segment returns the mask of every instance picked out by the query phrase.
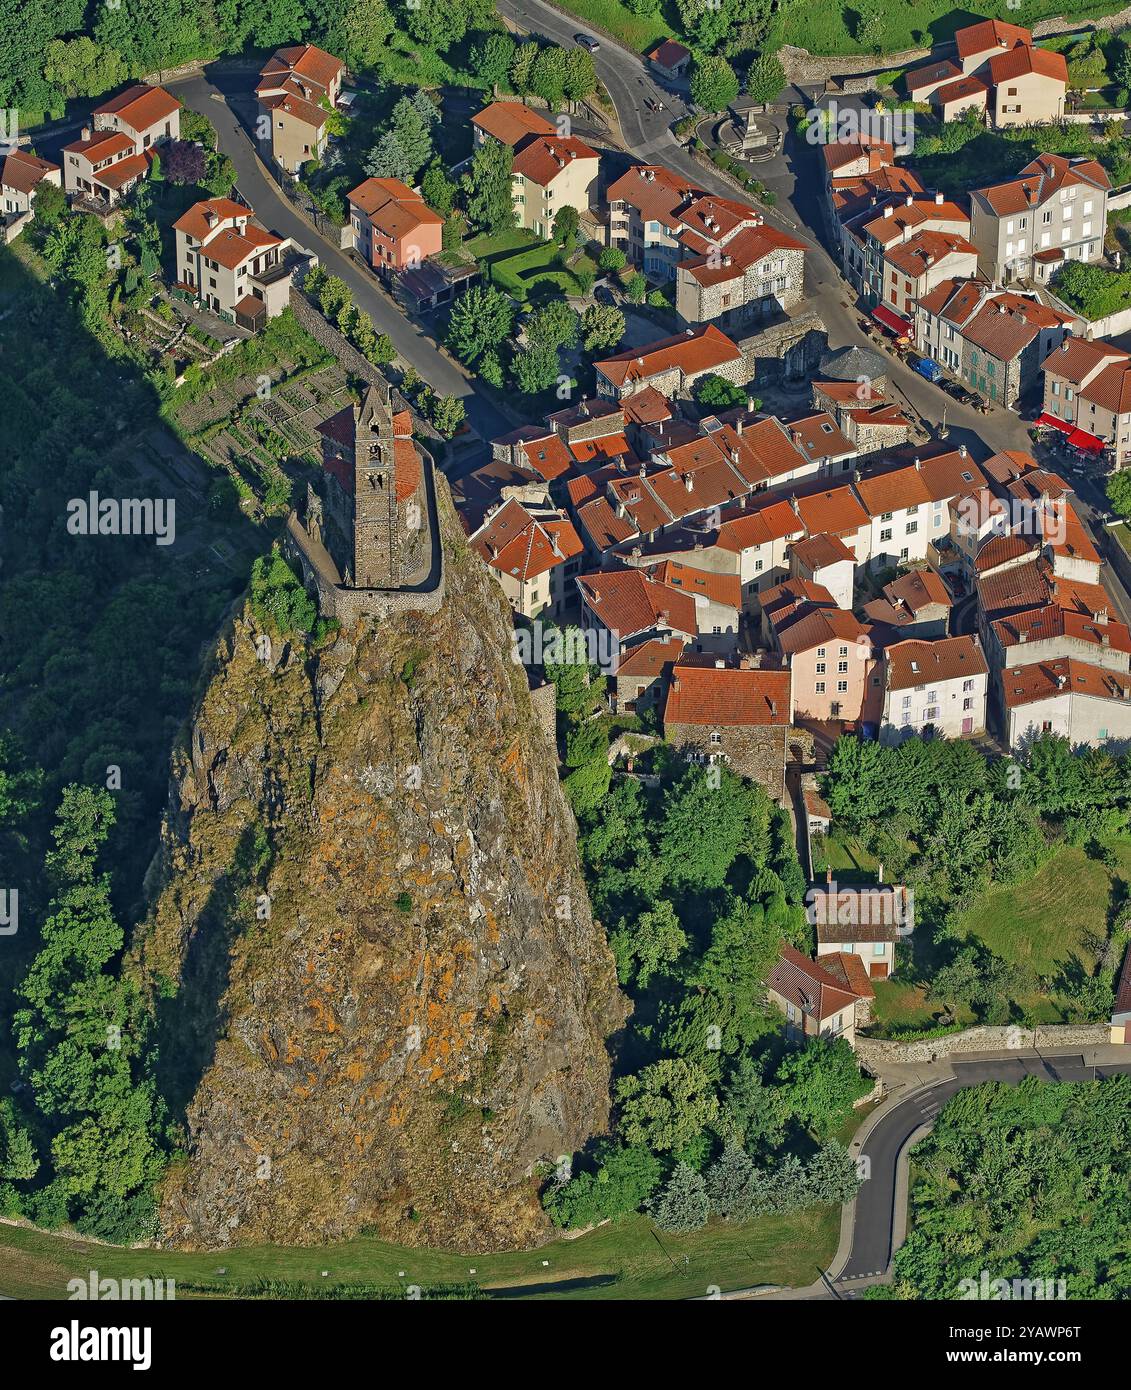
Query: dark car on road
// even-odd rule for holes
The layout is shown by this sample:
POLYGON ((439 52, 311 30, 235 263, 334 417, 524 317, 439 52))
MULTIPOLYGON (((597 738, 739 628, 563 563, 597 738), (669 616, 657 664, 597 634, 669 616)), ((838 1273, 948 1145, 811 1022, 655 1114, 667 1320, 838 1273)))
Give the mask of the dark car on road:
POLYGON ((579 33, 575 35, 575 42, 580 46, 592 53, 596 52, 600 47, 599 42, 594 38, 588 35, 579 33))

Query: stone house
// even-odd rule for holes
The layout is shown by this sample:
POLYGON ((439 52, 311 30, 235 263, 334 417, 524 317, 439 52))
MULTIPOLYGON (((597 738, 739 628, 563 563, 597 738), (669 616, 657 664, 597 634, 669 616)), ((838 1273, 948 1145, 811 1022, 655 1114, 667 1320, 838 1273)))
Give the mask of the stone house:
POLYGON ((648 62, 657 74, 670 81, 679 81, 687 77, 692 60, 692 53, 686 46, 672 39, 665 39, 647 54, 648 62))
POLYGON ((598 395, 618 402, 650 386, 667 398, 689 396, 694 383, 702 376, 714 374, 742 386, 749 378, 744 352, 713 324, 704 324, 639 348, 631 349, 594 363, 598 395))
POLYGON ((790 671, 723 665, 721 660, 712 666, 678 663, 673 667, 663 715, 664 737, 686 758, 703 763, 725 763, 732 771, 760 784, 774 800, 784 804, 787 743, 792 714, 790 671))

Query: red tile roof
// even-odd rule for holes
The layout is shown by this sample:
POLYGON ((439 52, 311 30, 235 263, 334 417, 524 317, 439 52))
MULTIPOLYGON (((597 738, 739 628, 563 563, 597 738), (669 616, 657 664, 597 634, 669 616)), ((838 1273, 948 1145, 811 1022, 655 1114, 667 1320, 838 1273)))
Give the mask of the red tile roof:
POLYGON ((1110 619, 1100 623, 1091 616, 1050 604, 994 621, 991 628, 1004 649, 1026 643, 1065 637, 1088 643, 1098 648, 1109 646, 1116 650, 1131 653, 1131 632, 1123 623, 1110 619))
POLYGON ((737 609, 741 607, 741 582, 738 574, 727 574, 701 570, 681 562, 668 559, 648 571, 652 578, 665 585, 719 604, 737 609))
POLYGON ((174 228, 199 241, 203 241, 224 221, 251 217, 251 209, 228 198, 215 198, 195 203, 173 223, 174 228), (208 219, 208 213, 214 214, 214 223, 210 225, 208 219))
POLYGON ((812 572, 831 565, 846 561, 855 564, 855 554, 837 537, 823 533, 819 533, 796 543, 791 547, 791 556, 812 572))
POLYGON ((537 136, 526 141, 521 145, 514 157, 512 171, 543 187, 548 187, 572 162, 580 160, 598 161, 598 153, 576 137, 537 136))
POLYGON ((908 639, 887 648, 888 690, 908 689, 935 682, 988 674, 988 665, 976 636, 957 636, 930 640, 908 639))
POLYGON ((992 82, 999 84, 1025 75, 1034 74, 1051 79, 1067 85, 1068 75, 1066 59, 1062 53, 1025 45, 1018 45, 1006 52, 1000 53, 990 59, 989 65, 992 82))
POLYGON ((705 324, 639 348, 629 350, 594 363, 594 368, 617 387, 632 381, 643 381, 676 368, 686 375, 699 375, 725 364, 741 360, 743 354, 734 342, 712 324, 705 324))
POLYGON ((571 522, 562 518, 545 519, 535 518, 518 500, 510 499, 486 521, 478 532, 470 538, 470 543, 489 566, 522 582, 527 582, 580 554, 584 548, 571 522))
POLYGON ((595 550, 601 552, 636 537, 639 533, 637 527, 630 519, 619 517, 605 497, 601 496, 579 506, 577 514, 579 524, 595 550))
POLYGON ((1131 700, 1131 674, 1101 667, 1066 657, 1019 666, 1007 667, 1001 674, 1002 693, 1005 706, 1009 709, 1062 694, 1085 695, 1095 698, 1123 701, 1131 700))
POLYGON ((946 106, 955 102, 980 95, 984 98, 987 94, 989 89, 986 83, 976 76, 966 76, 937 88, 931 95, 931 100, 941 106, 946 106))
POLYGON ((663 716, 665 724, 688 724, 719 727, 784 727, 790 723, 790 690, 791 674, 789 670, 721 668, 713 666, 675 665, 663 716))
POLYGON ((905 81, 908 92, 912 94, 925 87, 942 84, 962 76, 962 68, 948 58, 908 72, 905 81))
POLYGON ((323 90, 328 91, 334 81, 345 69, 345 64, 325 51, 313 45, 306 44, 279 48, 261 70, 261 75, 274 78, 292 71, 320 86, 323 90))
POLYGON ((557 128, 538 112, 520 102, 514 101, 498 101, 490 104, 472 118, 472 124, 502 143, 512 147, 531 135, 557 136, 557 128))
POLYGON ((954 35, 957 52, 962 59, 976 56, 995 48, 1010 49, 1018 45, 1028 46, 1032 44, 1032 35, 1029 29, 996 19, 987 20, 959 29, 954 35))
POLYGON ((94 164, 114 156, 134 152, 135 142, 129 135, 121 131, 93 131, 89 139, 71 142, 63 147, 64 152, 80 154, 94 164))
POLYGON ((425 225, 443 225, 443 218, 426 204, 421 196, 398 179, 369 178, 348 193, 347 200, 366 214, 373 226, 390 237, 398 240, 425 225))
POLYGON ((617 679, 627 676, 655 678, 659 676, 682 656, 688 644, 677 638, 660 639, 651 638, 629 649, 624 655, 617 668, 617 679))
POLYGON ((939 605, 949 609, 952 605, 952 599, 940 576, 933 569, 912 570, 885 585, 883 592, 893 604, 902 605, 915 614, 932 605, 939 605))
POLYGON ((4 161, 0 182, 3 186, 27 194, 32 192, 47 174, 60 172, 59 166, 38 158, 21 148, 12 148, 4 161))
POLYGON ((807 1016, 814 1018, 819 1023, 855 1005, 858 998, 872 997, 874 990, 869 986, 866 994, 858 994, 848 978, 838 953, 834 956, 821 957, 819 962, 814 962, 787 943, 783 942, 780 957, 767 977, 767 987, 791 1003, 807 1016), (835 975, 828 966, 834 960, 842 967, 835 975))
POLYGON ((135 84, 94 109, 93 115, 114 114, 138 133, 142 133, 180 109, 180 103, 164 89, 143 84, 135 84))
POLYGON ((686 47, 673 39, 665 39, 646 55, 649 59, 665 67, 670 69, 690 58, 692 52, 686 47))
POLYGON ((665 628, 693 637, 697 631, 694 599, 689 595, 655 582, 636 569, 606 571, 579 577, 578 582, 585 603, 605 627, 622 641, 655 628, 665 628))

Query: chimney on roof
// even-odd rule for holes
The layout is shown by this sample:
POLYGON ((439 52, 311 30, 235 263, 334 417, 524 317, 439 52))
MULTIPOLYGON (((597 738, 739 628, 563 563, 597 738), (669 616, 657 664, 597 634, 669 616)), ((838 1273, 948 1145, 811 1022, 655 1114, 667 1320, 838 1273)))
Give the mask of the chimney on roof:
POLYGON ((921 460, 919 456, 914 457, 914 467, 918 472, 921 468, 921 460))
POLYGON ((743 419, 741 417, 737 420, 735 428, 737 435, 742 436, 744 425, 743 419))
POLYGON ((883 214, 884 218, 891 218, 893 215, 893 208, 891 204, 889 204, 884 207, 883 214))
POLYGON ((882 861, 880 861, 877 866, 877 883, 882 885, 884 877, 884 866, 882 861))
POLYGON ((725 669, 726 664, 724 659, 721 657, 716 657, 714 663, 715 669, 725 669))
POLYGON ((935 191, 934 200, 936 205, 942 205, 944 201, 944 195, 942 191, 935 191))
POLYGON ((680 688, 680 680, 678 676, 673 674, 671 681, 671 689, 678 692, 680 688))
POLYGON ((961 458, 966 458, 968 452, 966 444, 960 444, 958 452, 961 458))
POLYGON ((637 365, 642 367, 644 364, 644 360, 643 356, 637 356, 636 361, 637 365))
POLYGON ((694 487, 693 475, 689 472, 684 475, 684 484, 685 488, 688 493, 692 492, 694 487))
POLYGON ((1102 626, 1107 626, 1109 619, 1109 611, 1105 608, 1097 611, 1093 614, 1093 618, 1096 623, 1102 626))
POLYGON ((1110 647, 1111 641, 1110 635, 1105 632, 1100 634, 1100 639, 1102 647, 1110 647))
POLYGON ((81 141, 85 143, 90 141, 92 138, 92 128, 89 126, 84 126, 80 133, 81 141))
POLYGON ((801 442, 801 432, 795 429, 791 431, 791 441, 795 447, 800 446, 801 442))
POLYGON ((769 703, 771 718, 776 717, 777 711, 776 701, 770 698, 769 703))
POLYGON ((1024 630, 1020 630, 1018 633, 1018 639, 1019 643, 1024 643, 1028 641, 1028 632, 1024 630))
POLYGON ((747 414, 754 414, 756 407, 755 400, 752 396, 747 396, 747 414))
POLYGON ((1065 354, 1069 349, 1069 339, 1067 336, 1060 346, 1060 351, 1065 354))
POLYGON ((1056 677, 1057 688, 1062 689, 1067 682, 1067 677, 1062 674, 1057 674, 1056 677))

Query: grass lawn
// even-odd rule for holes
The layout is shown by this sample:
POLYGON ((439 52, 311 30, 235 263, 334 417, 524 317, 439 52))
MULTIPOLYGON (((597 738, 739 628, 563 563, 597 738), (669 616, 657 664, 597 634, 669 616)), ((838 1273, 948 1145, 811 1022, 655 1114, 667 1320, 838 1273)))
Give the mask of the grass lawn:
POLYGON ((1124 523, 1108 528, 1109 533, 1131 556, 1131 527, 1124 523))
MULTIPOLYGON (((1096 945, 1108 935, 1108 916, 1113 887, 1118 879, 1131 884, 1131 841, 1113 841, 1119 864, 1114 873, 1079 849, 1065 847, 1022 884, 989 888, 959 923, 966 935, 978 938, 1004 959, 1029 966, 1038 976, 1056 977, 1076 960, 1091 974, 1096 964, 1096 945)), ((1062 1017, 1054 989, 1019 1002, 1035 1007, 1040 1021, 1056 1021, 1062 1017)))
MULTIPOLYGON (((886 1035, 889 1030, 916 1031, 932 1028, 936 1023, 936 1017, 943 1007, 937 1002, 928 1000, 926 986, 896 979, 874 980, 875 996, 873 1015, 877 1035, 886 1035)), ((975 1022, 973 1012, 962 1005, 957 1011, 958 1023, 968 1026, 975 1022)))
POLYGON ((705 1295, 710 1285, 726 1290, 762 1284, 807 1285, 835 1252, 839 1230, 840 1209, 824 1205, 790 1216, 767 1216, 741 1227, 714 1221, 694 1235, 676 1236, 656 1231, 647 1218, 635 1215, 572 1240, 560 1240, 531 1251, 482 1256, 409 1249, 366 1238, 343 1244, 309 1248, 253 1247, 201 1254, 127 1250, 49 1235, 21 1227, 0 1224, 0 1292, 20 1298, 65 1299, 67 1280, 96 1269, 102 1277, 175 1278, 178 1297, 190 1297, 189 1282, 249 1283, 259 1279, 294 1280, 321 1290, 336 1282, 366 1282, 387 1286, 474 1282, 510 1297, 681 1299, 705 1295))
MULTIPOLYGON (((911 47, 923 47, 951 38, 956 30, 981 18, 1002 18, 1003 12, 1000 0, 968 0, 958 8, 946 0, 909 0, 904 5, 884 7, 881 52, 895 53, 911 47)), ((771 23, 768 48, 784 43, 799 45, 818 55, 852 54, 867 50, 856 38, 856 12, 850 7, 830 6, 822 0, 798 0, 782 9, 771 23)), ((1121 8, 1117 0, 1097 4, 1095 0, 1024 0, 1019 9, 1008 13, 1008 21, 1031 28, 1037 20, 1062 16, 1069 21, 1116 13, 1121 8)), ((577 10, 576 0, 568 0, 568 9, 577 10)))
MULTIPOLYGON (((572 269, 563 269, 554 263, 560 249, 555 243, 539 241, 531 232, 516 228, 494 235, 479 236, 465 243, 464 252, 476 260, 488 263, 490 281, 522 303, 538 304, 559 294, 578 295, 584 291, 572 269)), ((583 255, 575 264, 596 273, 595 262, 583 255)))
POLYGON ((636 15, 620 0, 556 0, 557 7, 611 34, 629 48, 640 53, 650 50, 667 37, 680 37, 679 16, 673 0, 666 0, 656 12, 648 15, 636 15))
POLYGON ((842 831, 837 832, 814 843, 814 873, 816 878, 823 878, 826 868, 832 868, 835 879, 844 883, 874 882, 876 878, 877 861, 856 838, 842 831))

